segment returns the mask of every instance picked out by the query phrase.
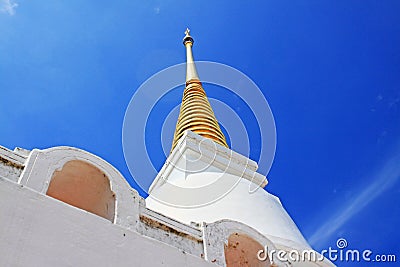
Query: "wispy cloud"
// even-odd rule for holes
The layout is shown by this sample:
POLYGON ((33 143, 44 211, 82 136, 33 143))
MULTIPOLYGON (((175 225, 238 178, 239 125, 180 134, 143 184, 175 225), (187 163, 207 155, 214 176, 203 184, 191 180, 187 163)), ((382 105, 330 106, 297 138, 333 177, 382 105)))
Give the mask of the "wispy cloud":
POLYGON ((332 217, 327 219, 325 223, 318 228, 309 239, 310 244, 314 245, 323 245, 334 233, 354 216, 362 210, 375 199, 388 189, 395 184, 400 177, 400 151, 398 150, 397 154, 391 157, 371 178, 372 183, 355 195, 356 197, 344 203, 337 211, 332 213, 332 217))
POLYGON ((14 15, 15 13, 15 9, 17 8, 18 4, 12 0, 0 0, 0 11, 1 13, 5 13, 10 15, 14 15))

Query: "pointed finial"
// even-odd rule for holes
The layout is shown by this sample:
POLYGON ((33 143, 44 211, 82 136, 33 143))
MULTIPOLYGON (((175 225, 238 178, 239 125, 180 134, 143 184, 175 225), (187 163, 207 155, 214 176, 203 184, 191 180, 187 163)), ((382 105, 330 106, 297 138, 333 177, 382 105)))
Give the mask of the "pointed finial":
POLYGON ((188 28, 186 28, 185 34, 186 36, 184 37, 189 37, 190 35, 190 29, 188 28))
POLYGON ((190 42, 192 45, 194 42, 193 38, 190 35, 190 30, 188 27, 185 32, 185 37, 183 39, 183 44, 186 45, 186 43, 190 42))

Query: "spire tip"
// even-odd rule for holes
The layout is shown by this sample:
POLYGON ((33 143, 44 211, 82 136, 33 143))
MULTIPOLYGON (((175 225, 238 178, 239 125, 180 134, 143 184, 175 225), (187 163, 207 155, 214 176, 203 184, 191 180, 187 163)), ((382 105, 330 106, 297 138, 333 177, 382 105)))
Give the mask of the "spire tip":
POLYGON ((190 29, 188 28, 186 28, 185 35, 185 37, 190 37, 190 29))
POLYGON ((190 35, 190 30, 191 29, 187 28, 186 27, 185 36, 183 39, 183 44, 186 45, 186 43, 190 42, 192 45, 194 42, 194 41, 192 37, 190 35))

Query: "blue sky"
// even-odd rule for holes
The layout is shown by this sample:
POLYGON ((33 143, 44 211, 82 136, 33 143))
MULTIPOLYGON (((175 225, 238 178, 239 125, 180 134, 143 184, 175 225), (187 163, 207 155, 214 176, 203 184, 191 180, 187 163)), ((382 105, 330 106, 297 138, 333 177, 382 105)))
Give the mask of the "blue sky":
MULTIPOLYGON (((219 62, 236 68, 248 75, 262 90, 273 112, 277 129, 277 149, 274 163, 270 172, 267 190, 279 197, 305 236, 318 251, 334 245, 339 237, 346 238, 350 248, 370 249, 377 253, 397 254, 400 261, 399 231, 400 219, 400 18, 400 1, 258 1, 247 5, 224 1, 173 2, 167 1, 121 1, 117 3, 106 1, 12 1, 0 0, 0 144, 9 148, 17 146, 29 149, 66 145, 82 148, 100 156, 118 168, 132 186, 136 187, 124 160, 121 138, 125 111, 131 98, 139 86, 154 73, 185 60, 185 52, 181 42, 184 30, 189 26, 195 39, 194 53, 195 59, 219 62)), ((150 155, 158 165, 163 159, 163 155, 150 155)), ((177 91, 171 98, 179 103, 181 94, 177 91)), ((223 100, 224 96, 208 92, 206 88, 207 93, 223 100)), ((160 133, 154 130, 154 138, 159 138, 160 133)))

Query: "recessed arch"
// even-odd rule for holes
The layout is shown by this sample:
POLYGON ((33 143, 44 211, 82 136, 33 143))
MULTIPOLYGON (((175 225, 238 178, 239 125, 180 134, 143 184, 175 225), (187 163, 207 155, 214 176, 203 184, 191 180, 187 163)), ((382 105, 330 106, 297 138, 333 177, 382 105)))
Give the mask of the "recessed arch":
POLYGON ((235 232, 230 235, 228 239, 228 243, 225 245, 224 250, 226 266, 229 267, 243 266, 260 267, 271 266, 271 263, 267 257, 265 260, 258 259, 258 252, 265 249, 262 245, 251 237, 245 234, 235 232))
POLYGON ((109 178, 98 168, 86 162, 79 160, 71 160, 64 164, 61 170, 54 172, 51 179, 46 193, 47 195, 76 207, 97 215, 113 222, 115 214, 115 195, 111 189, 109 178))

